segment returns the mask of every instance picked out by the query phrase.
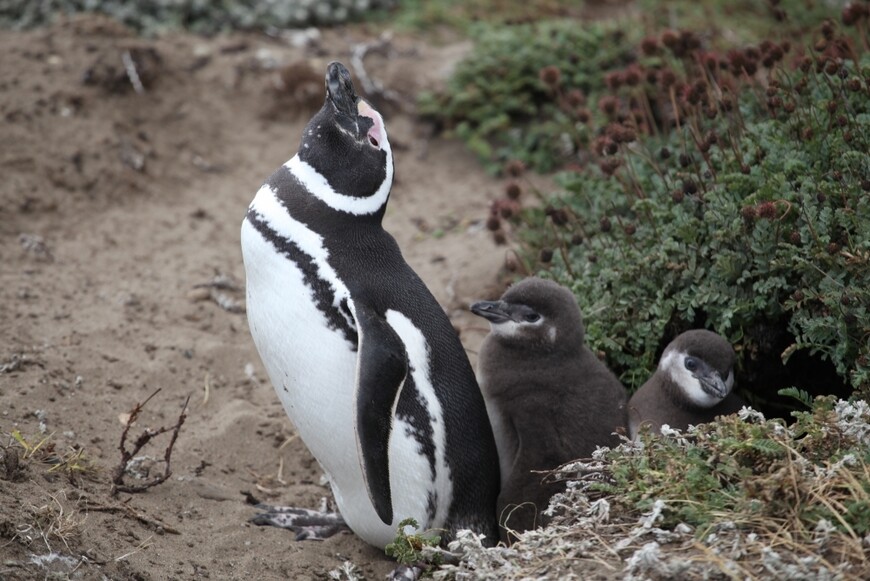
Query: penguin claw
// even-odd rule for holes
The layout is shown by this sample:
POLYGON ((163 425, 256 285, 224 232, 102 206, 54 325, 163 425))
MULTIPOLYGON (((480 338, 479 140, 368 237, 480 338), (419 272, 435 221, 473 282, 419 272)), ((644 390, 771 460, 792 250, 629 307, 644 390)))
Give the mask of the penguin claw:
POLYGON ((308 540, 323 540, 330 537, 343 530, 349 530, 341 515, 336 512, 317 511, 309 509, 261 504, 257 504, 256 508, 263 511, 250 519, 251 523, 260 526, 274 526, 287 529, 295 532, 297 541, 308 540))

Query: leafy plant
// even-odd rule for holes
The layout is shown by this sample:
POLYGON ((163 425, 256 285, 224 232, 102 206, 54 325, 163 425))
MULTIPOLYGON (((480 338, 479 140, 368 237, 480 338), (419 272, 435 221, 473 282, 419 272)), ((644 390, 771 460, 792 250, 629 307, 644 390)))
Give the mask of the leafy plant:
POLYGON ((772 527, 790 521, 804 521, 802 525, 792 522, 792 530, 811 530, 822 518, 845 533, 863 535, 870 531, 870 464, 867 446, 869 409, 865 401, 856 406, 826 396, 817 400, 810 412, 795 412, 797 422, 789 428, 779 419, 767 420, 755 413, 721 418, 719 422, 699 426, 689 431, 690 439, 643 434, 641 447, 628 451, 624 449, 607 452, 610 482, 590 487, 618 495, 618 501, 633 510, 648 511, 657 500, 666 504, 662 522, 668 527, 684 523, 697 528, 700 537, 715 523, 728 520, 738 523, 769 522, 772 527))
MULTIPOLYGON (((412 527, 415 531, 420 527, 414 518, 406 518, 399 523, 396 536, 393 542, 388 544, 385 548, 386 555, 395 559, 398 563, 406 565, 417 565, 426 561, 426 556, 422 553, 425 547, 439 547, 441 540, 441 536, 430 533, 407 533, 405 528, 412 527)), ((436 553, 430 565, 437 566, 441 564, 440 555, 436 553)))
POLYGON ((420 113, 439 122, 459 136, 495 172, 506 159, 518 159, 545 172, 560 167, 587 138, 586 131, 579 121, 584 116, 585 90, 601 84, 604 70, 626 63, 631 57, 622 30, 595 25, 584 27, 571 20, 560 20, 505 26, 480 25, 472 32, 478 43, 473 55, 459 64, 444 93, 424 93, 420 98, 420 113))
POLYGON ((521 182, 509 182, 506 199, 496 201, 487 225, 501 242, 513 231, 521 244, 523 261, 512 265, 528 272, 540 271, 573 289, 584 313, 589 345, 603 353, 629 387, 637 387, 650 376, 665 345, 675 335, 689 328, 708 327, 727 337, 737 348, 740 362, 739 382, 757 406, 785 406, 774 399, 778 388, 796 386, 813 394, 829 393, 870 395, 870 157, 867 153, 870 130, 870 63, 866 47, 867 10, 843 20, 860 26, 844 30, 827 20, 805 40, 808 51, 788 40, 720 50, 709 49, 694 32, 669 30, 640 42, 637 61, 603 74, 596 108, 585 126, 591 143, 574 157, 576 168, 557 177, 565 192, 542 199, 544 204, 520 209, 521 182))
POLYGON ((807 408, 812 408, 812 397, 804 390, 793 387, 779 389, 778 394, 784 396, 791 397, 799 402, 807 408))
POLYGON ((485 548, 475 536, 461 533, 447 548, 458 557, 458 563, 445 564, 436 575, 442 579, 483 579, 516 580, 540 577, 544 571, 548 578, 588 578, 589 562, 596 561, 630 579, 703 579, 736 578, 816 579, 823 578, 866 579, 870 569, 863 540, 870 530, 870 405, 863 401, 850 402, 820 396, 810 411, 794 413, 795 421, 790 427, 781 419, 768 420, 752 409, 682 432, 671 430, 662 435, 642 431, 639 439, 611 449, 600 448, 591 459, 579 460, 554 471, 549 478, 569 481, 565 490, 550 501, 548 527, 523 533, 511 547, 485 548))

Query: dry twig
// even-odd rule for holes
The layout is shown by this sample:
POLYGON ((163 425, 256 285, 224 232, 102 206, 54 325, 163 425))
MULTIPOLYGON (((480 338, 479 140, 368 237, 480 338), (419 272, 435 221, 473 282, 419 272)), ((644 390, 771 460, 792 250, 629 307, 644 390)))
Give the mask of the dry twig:
POLYGON ((127 76, 136 93, 141 94, 145 93, 145 89, 138 72, 136 64, 130 51, 128 49, 122 53, 121 58, 127 76))
POLYGON ((364 93, 370 98, 380 98, 393 102, 403 109, 407 109, 408 105, 400 94, 395 91, 385 88, 381 82, 368 75, 365 69, 364 60, 370 52, 380 52, 388 56, 392 50, 392 44, 390 36, 382 35, 377 41, 355 44, 352 49, 351 61, 351 68, 361 83, 364 93))
POLYGON ((119 448, 121 452, 121 461, 113 472, 112 487, 112 494, 119 492, 136 493, 141 492, 158 485, 167 480, 171 475, 170 459, 172 451, 180 429, 187 417, 187 409, 190 397, 188 395, 175 426, 163 427, 156 430, 146 429, 133 443, 132 451, 127 451, 126 446, 127 437, 131 427, 135 422, 144 407, 161 389, 159 388, 143 402, 137 403, 129 413, 129 417, 122 432, 119 448), (124 482, 124 475, 129 463, 139 452, 146 445, 157 435, 172 431, 169 443, 164 453, 165 468, 162 474, 140 485, 129 485, 124 482))

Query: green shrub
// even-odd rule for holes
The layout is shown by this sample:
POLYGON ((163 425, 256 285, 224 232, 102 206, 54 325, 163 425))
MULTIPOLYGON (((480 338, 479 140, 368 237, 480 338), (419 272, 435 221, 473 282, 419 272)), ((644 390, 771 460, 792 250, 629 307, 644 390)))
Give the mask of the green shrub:
POLYGON ((603 71, 627 63, 631 55, 623 33, 617 29, 594 25, 585 27, 570 19, 506 26, 479 25, 472 35, 477 39, 476 51, 458 66, 445 93, 424 93, 420 99, 420 113, 437 121, 453 131, 494 171, 507 159, 519 159, 543 172, 558 168, 573 155, 585 140, 585 129, 577 120, 585 104, 585 92, 602 83, 603 71))
MULTIPOLYGON (((599 85, 587 89, 598 96, 581 133, 590 139, 573 159, 576 169, 557 176, 564 193, 544 198, 545 204, 518 212, 516 200, 497 200, 488 224, 500 241, 515 230, 529 272, 539 270, 573 289, 584 313, 589 344, 603 353, 628 387, 636 388, 649 377, 665 344, 677 334, 689 328, 710 327, 730 339, 739 353, 739 381, 755 404, 765 407, 780 388, 796 385, 814 394, 833 393, 848 395, 849 387, 870 396, 870 143, 870 57, 865 49, 867 10, 852 37, 829 20, 805 39, 806 49, 795 43, 766 41, 739 49, 713 51, 691 32, 669 31, 641 41, 636 62, 598 74, 599 85)), ((561 75, 570 78, 574 74, 569 67, 561 75)))

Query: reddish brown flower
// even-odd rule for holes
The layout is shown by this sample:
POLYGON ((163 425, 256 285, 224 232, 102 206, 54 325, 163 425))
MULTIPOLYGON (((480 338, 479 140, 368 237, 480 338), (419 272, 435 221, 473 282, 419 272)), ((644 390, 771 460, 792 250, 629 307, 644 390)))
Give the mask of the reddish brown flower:
POLYGON ((672 50, 676 47, 680 40, 679 34, 674 31, 670 30, 666 30, 662 35, 662 43, 667 47, 672 50))
POLYGON ((621 161, 617 158, 613 157, 609 157, 604 159, 599 162, 599 167, 603 173, 607 176, 611 176, 614 174, 621 164, 621 161))
POLYGON ((620 71, 613 71, 605 74, 605 83, 607 87, 614 91, 619 89, 623 85, 624 81, 623 73, 620 71))
POLYGON ((539 76, 540 80, 546 85, 550 87, 554 87, 558 86, 561 80, 561 72, 559 68, 554 65, 550 65, 540 69, 539 76))
POLYGON ((804 56, 798 60, 798 66, 802 72, 807 73, 810 69, 812 65, 812 59, 808 57, 804 56))
POLYGON ((870 7, 859 3, 852 3, 844 8, 842 14, 842 23, 846 26, 853 26, 860 20, 867 17, 870 12, 870 7))
POLYGON ((505 187, 505 193, 508 198, 512 200, 517 200, 521 196, 522 192, 522 188, 517 182, 513 181, 509 181, 505 187))
POLYGON ((599 99, 598 105, 600 110, 607 115, 610 116, 614 115, 618 109, 618 102, 617 98, 611 95, 606 95, 599 99))
POLYGON ((550 214, 550 218, 555 226, 563 226, 567 224, 569 220, 568 214, 565 210, 560 208, 555 210, 550 214))
POLYGON ((641 42, 641 50, 644 55, 651 56, 657 54, 659 51, 659 47, 657 39, 654 37, 645 37, 641 42))
MULTIPOLYGON (((636 140, 636 133, 633 128, 622 125, 613 125, 609 127, 609 134, 615 143, 629 143, 636 140)), ((615 153, 615 151, 607 151, 611 154, 615 153)))
POLYGON ((771 220, 775 218, 777 214, 776 205, 770 201, 766 201, 759 204, 757 209, 759 217, 764 219, 771 220))
POLYGON ((506 174, 512 177, 518 177, 522 175, 526 170, 526 166, 524 162, 518 159, 514 159, 509 161, 505 165, 504 170, 506 174))
POLYGON ((683 181, 682 187, 682 191, 687 195, 693 195, 697 193, 698 187, 694 180, 689 179, 683 181))
POLYGON ((685 168, 692 164, 693 160, 692 160, 691 156, 685 153, 681 153, 678 158, 680 166, 683 168, 685 168))
POLYGON ((584 93, 579 89, 572 89, 567 93, 566 98, 567 103, 573 108, 577 108, 582 106, 586 104, 586 97, 584 93))
POLYGON ((677 80, 676 75, 673 70, 669 69, 663 69, 659 75, 660 79, 660 83, 662 87, 667 88, 675 84, 677 80))

